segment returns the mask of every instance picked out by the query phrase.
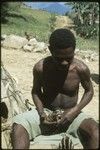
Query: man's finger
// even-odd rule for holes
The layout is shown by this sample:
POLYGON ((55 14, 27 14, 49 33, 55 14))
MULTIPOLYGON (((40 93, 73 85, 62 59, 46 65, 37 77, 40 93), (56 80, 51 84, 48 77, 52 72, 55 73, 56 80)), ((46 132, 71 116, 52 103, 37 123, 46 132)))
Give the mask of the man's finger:
POLYGON ((62 120, 57 123, 57 127, 59 127, 63 126, 67 124, 67 121, 66 120, 62 120))
POLYGON ((53 125, 57 125, 57 122, 50 122, 46 120, 44 120, 44 124, 53 125))

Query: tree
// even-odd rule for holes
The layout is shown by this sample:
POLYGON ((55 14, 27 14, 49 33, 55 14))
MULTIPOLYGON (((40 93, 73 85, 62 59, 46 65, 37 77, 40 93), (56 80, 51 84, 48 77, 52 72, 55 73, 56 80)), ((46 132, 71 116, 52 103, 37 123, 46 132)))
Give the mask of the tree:
POLYGON ((20 7, 24 4, 21 2, 2 2, 1 5, 1 21, 2 23, 6 23, 8 20, 6 18, 7 14, 8 15, 12 12, 18 12, 20 7))
POLYGON ((8 2, 2 2, 1 7, 1 22, 5 23, 7 20, 6 21, 6 16, 8 13, 8 9, 9 11, 8 4, 9 6, 8 2))
MULTIPOLYGON (((86 38, 95 37, 98 35, 98 26, 97 22, 99 19, 98 20, 99 16, 99 4, 96 2, 67 2, 69 3, 65 3, 71 5, 74 13, 75 13, 74 18, 73 16, 73 20, 76 26, 76 30, 77 34, 79 34, 81 36, 86 38)), ((71 17, 71 14, 70 15, 71 17)))

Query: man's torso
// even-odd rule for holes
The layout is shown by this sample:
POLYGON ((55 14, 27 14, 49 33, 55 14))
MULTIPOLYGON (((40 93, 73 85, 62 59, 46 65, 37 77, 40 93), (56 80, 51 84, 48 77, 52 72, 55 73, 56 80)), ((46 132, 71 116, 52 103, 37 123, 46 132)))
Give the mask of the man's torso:
POLYGON ((50 109, 59 109, 59 108, 63 109, 70 108, 76 105, 77 103, 78 98, 78 94, 80 79, 78 71, 78 69, 77 65, 82 62, 78 61, 80 60, 74 59, 69 68, 65 70, 58 70, 53 62, 52 57, 48 57, 44 59, 38 62, 38 63, 41 67, 40 71, 41 85, 42 93, 43 97, 42 100, 44 104, 44 106, 50 109))

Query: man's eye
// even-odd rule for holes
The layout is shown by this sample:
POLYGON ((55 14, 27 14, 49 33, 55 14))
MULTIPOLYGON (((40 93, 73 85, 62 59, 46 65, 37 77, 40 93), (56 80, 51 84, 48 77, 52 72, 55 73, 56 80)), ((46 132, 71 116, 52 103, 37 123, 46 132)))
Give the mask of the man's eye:
POLYGON ((62 61, 64 59, 60 58, 56 58, 58 57, 54 58, 58 61, 62 61))

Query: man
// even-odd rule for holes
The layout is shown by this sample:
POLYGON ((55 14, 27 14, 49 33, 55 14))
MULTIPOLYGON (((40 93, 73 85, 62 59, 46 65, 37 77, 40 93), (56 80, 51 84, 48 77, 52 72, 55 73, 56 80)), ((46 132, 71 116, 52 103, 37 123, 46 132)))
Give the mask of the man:
POLYGON ((90 72, 88 67, 81 61, 75 58, 74 59, 74 54, 76 43, 75 37, 71 31, 66 29, 56 29, 51 35, 49 41, 49 49, 52 55, 39 61, 34 67, 33 72, 34 80, 33 82, 32 95, 36 108, 30 111, 15 117, 14 122, 12 129, 12 144, 14 149, 28 149, 29 147, 30 139, 34 139, 37 136, 41 134, 47 135, 59 133, 63 132, 70 133, 79 138, 82 144, 85 149, 98 149, 98 124, 89 116, 85 115, 81 111, 91 100, 93 96, 93 87, 90 78, 90 72), (78 104, 78 98, 79 86, 80 82, 84 89, 84 93, 80 102, 78 104), (61 112, 59 119, 51 119, 53 113, 61 112))

